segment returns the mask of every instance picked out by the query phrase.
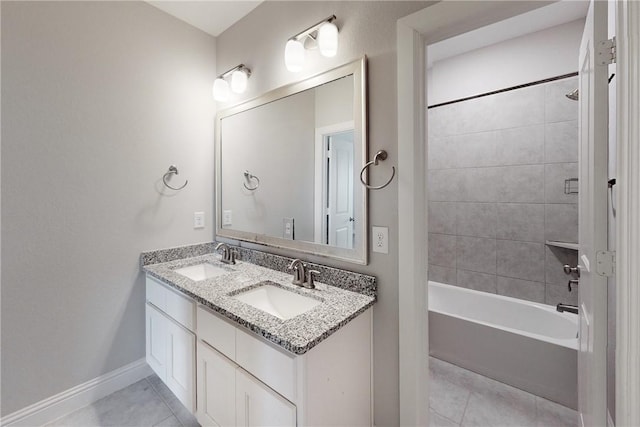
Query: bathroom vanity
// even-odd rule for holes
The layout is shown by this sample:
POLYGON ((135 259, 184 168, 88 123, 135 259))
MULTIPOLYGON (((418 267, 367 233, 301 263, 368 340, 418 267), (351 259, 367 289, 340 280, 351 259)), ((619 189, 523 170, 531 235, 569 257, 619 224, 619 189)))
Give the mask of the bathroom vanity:
MULTIPOLYGON (((292 285, 290 274, 243 261, 233 265, 222 264, 218 256, 212 254, 143 266, 146 273, 146 355, 148 363, 167 386, 204 426, 250 426, 372 425, 371 406, 371 307, 375 301, 375 288, 365 286, 358 292, 327 284, 332 278, 352 289, 354 281, 347 278, 350 273, 325 267, 316 284, 316 289, 307 289, 292 285)), ((286 258, 268 255, 280 260, 276 264, 285 265, 286 258)))

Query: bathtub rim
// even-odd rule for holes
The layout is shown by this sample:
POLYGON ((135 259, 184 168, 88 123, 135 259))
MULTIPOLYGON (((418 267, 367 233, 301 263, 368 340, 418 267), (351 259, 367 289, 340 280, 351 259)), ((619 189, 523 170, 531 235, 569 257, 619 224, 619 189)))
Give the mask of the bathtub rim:
POLYGON ((485 297, 494 298, 512 303, 535 307, 554 315, 558 315, 571 321, 576 327, 576 338, 568 339, 562 339, 554 338, 509 327, 483 321, 462 315, 454 314, 446 311, 434 309, 427 303, 428 312, 432 312, 495 328, 511 333, 524 336, 540 341, 557 345, 578 351, 578 337, 579 331, 578 316, 574 314, 556 312, 553 306, 548 305, 497 294, 470 289, 455 285, 451 285, 433 281, 428 281, 428 288, 431 286, 454 289, 458 292, 464 292, 485 297))

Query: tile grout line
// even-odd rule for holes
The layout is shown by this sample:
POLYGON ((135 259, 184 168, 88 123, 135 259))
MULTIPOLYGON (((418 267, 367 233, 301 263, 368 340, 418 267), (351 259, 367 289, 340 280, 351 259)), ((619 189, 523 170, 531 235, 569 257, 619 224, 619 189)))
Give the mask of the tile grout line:
POLYGON ((462 426, 462 422, 463 422, 468 408, 469 402, 473 393, 474 392, 469 392, 462 415, 459 425, 462 426))
MULTIPOLYGON (((181 426, 183 425, 181 421, 168 403, 162 395, 158 390, 148 378, 147 376, 145 379, 152 389, 156 394, 169 410, 170 411, 172 415, 171 416, 175 417, 178 422, 181 426)), ((166 418, 170 418, 170 415, 169 417, 166 418)))

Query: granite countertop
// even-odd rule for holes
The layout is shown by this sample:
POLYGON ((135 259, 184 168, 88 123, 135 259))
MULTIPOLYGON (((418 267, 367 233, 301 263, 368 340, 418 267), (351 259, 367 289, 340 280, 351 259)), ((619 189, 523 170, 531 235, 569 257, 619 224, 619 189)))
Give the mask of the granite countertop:
POLYGON ((220 263, 220 256, 211 254, 157 264, 146 265, 143 268, 149 275, 174 288, 245 328, 290 352, 300 355, 305 353, 373 305, 376 297, 354 292, 322 283, 322 277, 316 281, 316 289, 307 289, 291 284, 292 275, 239 260, 234 266, 220 263), (230 295, 236 295, 242 290, 264 281, 270 281, 281 287, 302 295, 321 300, 321 304, 302 314, 287 320, 283 320, 235 299, 230 295), (227 273, 201 281, 194 281, 175 272, 174 270, 204 262, 210 263, 227 271, 227 273))

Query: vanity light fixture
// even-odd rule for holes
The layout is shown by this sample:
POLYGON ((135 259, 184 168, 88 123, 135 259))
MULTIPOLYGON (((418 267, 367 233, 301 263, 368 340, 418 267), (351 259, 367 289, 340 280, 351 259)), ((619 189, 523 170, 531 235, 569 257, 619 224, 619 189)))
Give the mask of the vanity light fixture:
POLYGON ((328 57, 332 57, 337 54, 338 44, 338 27, 332 22, 336 20, 336 15, 332 15, 326 18, 294 36, 287 41, 285 48, 285 64, 288 70, 292 72, 297 72, 302 70, 304 62, 306 49, 318 48, 323 56, 328 57))
POLYGON ((213 96, 215 100, 223 102, 228 100, 229 96, 229 89, 235 93, 242 93, 246 90, 248 77, 251 75, 251 70, 243 64, 239 64, 218 76, 214 82, 213 89, 213 96), (231 86, 226 79, 226 78, 231 76, 231 86))

